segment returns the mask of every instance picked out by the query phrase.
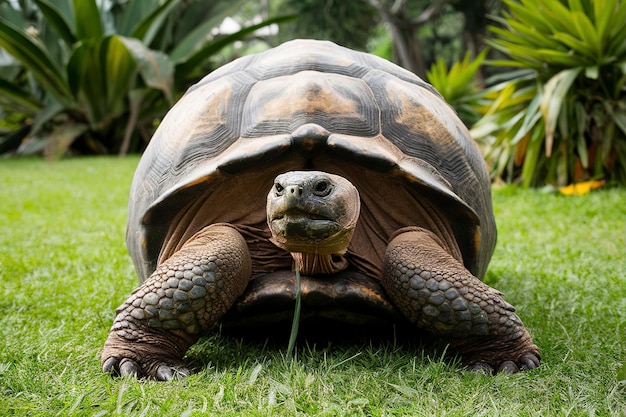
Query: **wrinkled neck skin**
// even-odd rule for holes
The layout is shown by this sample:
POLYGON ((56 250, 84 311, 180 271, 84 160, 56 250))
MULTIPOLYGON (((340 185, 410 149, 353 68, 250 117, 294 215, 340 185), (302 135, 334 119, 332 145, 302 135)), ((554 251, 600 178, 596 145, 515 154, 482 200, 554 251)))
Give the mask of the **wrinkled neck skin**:
POLYGON ((309 253, 292 252, 291 254, 294 259, 296 268, 298 268, 301 274, 306 275, 329 274, 333 274, 345 270, 348 266, 348 262, 343 255, 336 254, 332 255, 309 253))

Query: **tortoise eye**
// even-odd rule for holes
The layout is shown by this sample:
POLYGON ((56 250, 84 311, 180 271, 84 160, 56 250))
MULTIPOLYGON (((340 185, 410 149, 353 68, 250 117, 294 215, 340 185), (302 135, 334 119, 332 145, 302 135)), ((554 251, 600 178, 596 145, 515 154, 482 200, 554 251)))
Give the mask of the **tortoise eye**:
POLYGON ((276 182, 274 186, 277 194, 277 195, 281 195, 284 190, 284 188, 281 184, 277 183, 276 182))
POLYGON ((331 190, 331 186, 329 182, 325 180, 321 180, 316 183, 314 187, 314 194, 318 195, 319 196, 325 196, 329 194, 331 190))

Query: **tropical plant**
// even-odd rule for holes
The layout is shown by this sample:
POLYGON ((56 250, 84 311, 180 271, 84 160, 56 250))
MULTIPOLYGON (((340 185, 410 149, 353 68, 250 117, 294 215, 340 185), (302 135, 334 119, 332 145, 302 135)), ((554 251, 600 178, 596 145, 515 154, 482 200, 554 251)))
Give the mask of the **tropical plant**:
POLYGON ((448 68, 444 59, 440 58, 430 67, 426 74, 428 80, 439 92, 444 98, 457 112, 459 116, 468 127, 472 125, 481 118, 478 110, 483 93, 477 75, 479 69, 485 59, 487 52, 485 48, 476 58, 472 59, 468 51, 462 60, 454 63, 448 68))
POLYGON ((327 39, 344 46, 355 49, 365 50, 369 40, 376 28, 379 18, 377 10, 370 5, 367 0, 338 1, 334 0, 279 0, 274 7, 280 7, 280 9, 299 16, 298 24, 285 27, 279 34, 281 39, 306 38, 327 39))
POLYGON ((225 18, 235 12, 245 0, 207 2, 172 0, 140 0, 101 2, 94 0, 33 0, 36 8, 25 10, 32 3, 22 0, 20 6, 4 1, 0 10, 0 45, 13 59, 6 67, 13 69, 0 76, 0 103, 5 115, 22 114, 22 127, 0 137, 0 151, 13 148, 29 138, 31 143, 43 143, 45 155, 54 157, 64 154, 70 146, 84 152, 125 152, 140 148, 139 135, 149 138, 154 123, 176 99, 178 94, 208 70, 211 57, 223 48, 267 25, 287 20, 287 17, 276 17, 244 28, 231 34, 216 37, 215 30, 225 18))
POLYGON ((587 179, 606 179, 626 184, 626 16, 626 0, 595 0, 503 0, 508 10, 495 20, 502 25, 489 27, 497 38, 487 42, 494 48, 506 54, 510 58, 492 62, 497 66, 517 69, 503 75, 485 92, 491 103, 482 109, 484 116, 472 129, 473 135, 487 146, 487 157, 492 164, 494 176, 502 176, 511 181, 520 181, 526 186, 549 184, 562 185, 587 179))
POLYGON ((421 77, 425 77, 427 69, 440 57, 448 60, 457 59, 463 52, 467 51, 476 56, 480 50, 484 49, 483 40, 489 20, 486 16, 499 10, 500 0, 439 0, 435 1, 425 0, 367 0, 378 12, 383 23, 391 52, 391 58, 400 65, 421 77))

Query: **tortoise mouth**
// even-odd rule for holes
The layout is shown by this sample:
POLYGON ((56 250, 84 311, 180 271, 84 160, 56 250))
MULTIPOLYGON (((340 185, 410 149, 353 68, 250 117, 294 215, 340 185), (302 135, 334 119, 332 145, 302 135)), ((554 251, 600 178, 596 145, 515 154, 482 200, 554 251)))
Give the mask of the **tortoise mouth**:
POLYGON ((271 220, 274 221, 284 219, 298 219, 314 221, 318 220, 327 221, 333 221, 330 217, 322 214, 307 211, 299 209, 290 209, 283 212, 279 212, 274 215, 271 220))
POLYGON ((279 235, 287 239, 292 240, 318 241, 326 239, 336 234, 342 229, 342 225, 338 222, 329 217, 318 213, 314 213, 296 209, 292 209, 284 212, 278 213, 270 219, 272 225, 272 229, 279 235))

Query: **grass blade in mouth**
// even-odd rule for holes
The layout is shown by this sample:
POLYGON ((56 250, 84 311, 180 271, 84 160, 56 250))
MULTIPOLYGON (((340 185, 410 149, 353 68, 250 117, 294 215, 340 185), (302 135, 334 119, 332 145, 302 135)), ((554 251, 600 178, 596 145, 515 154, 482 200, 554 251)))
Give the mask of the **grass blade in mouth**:
POLYGON ((296 298, 294 314, 288 347, 287 352, 287 357, 291 357, 294 349, 297 336, 298 332, 300 317, 301 305, 301 296, 300 277, 300 273, 298 265, 296 265, 295 272, 295 282, 296 298))

